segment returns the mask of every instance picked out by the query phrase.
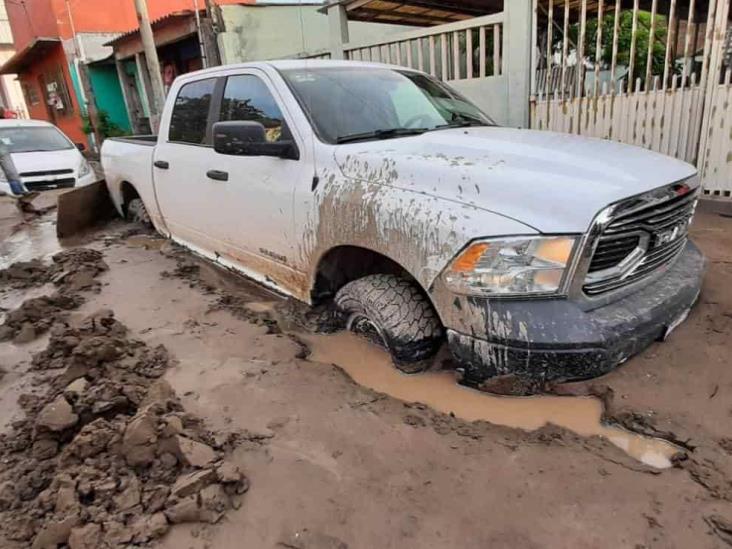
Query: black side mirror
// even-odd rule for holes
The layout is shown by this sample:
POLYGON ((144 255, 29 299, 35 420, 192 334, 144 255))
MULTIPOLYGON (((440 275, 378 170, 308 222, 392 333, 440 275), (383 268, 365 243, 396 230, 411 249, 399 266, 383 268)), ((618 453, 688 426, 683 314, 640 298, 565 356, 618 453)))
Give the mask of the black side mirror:
POLYGON ((83 143, 80 142, 75 144, 76 148, 80 151, 82 151, 82 152, 86 150, 86 145, 83 143))
POLYGON ((213 141, 214 149, 218 154, 245 156, 269 156, 287 159, 299 160, 299 151, 295 142, 291 140, 282 140, 275 142, 267 141, 265 128, 261 123, 252 121, 228 121, 226 122, 218 122, 213 125, 213 141))

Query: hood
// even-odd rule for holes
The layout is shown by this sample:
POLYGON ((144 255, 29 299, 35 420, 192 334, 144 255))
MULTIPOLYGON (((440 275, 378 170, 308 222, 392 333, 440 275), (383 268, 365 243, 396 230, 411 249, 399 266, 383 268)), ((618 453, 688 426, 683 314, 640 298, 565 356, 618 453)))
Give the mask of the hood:
POLYGON ((417 136, 336 146, 335 158, 344 176, 378 182, 402 189, 475 206, 519 221, 545 233, 583 233, 601 209, 622 199, 693 176, 697 171, 689 164, 648 150, 611 141, 552 132, 492 127, 433 131, 417 136))
POLYGON ((83 157, 76 148, 55 151, 13 153, 11 156, 18 172, 21 174, 28 172, 33 172, 53 170, 72 169, 75 175, 77 172, 80 164, 83 157))

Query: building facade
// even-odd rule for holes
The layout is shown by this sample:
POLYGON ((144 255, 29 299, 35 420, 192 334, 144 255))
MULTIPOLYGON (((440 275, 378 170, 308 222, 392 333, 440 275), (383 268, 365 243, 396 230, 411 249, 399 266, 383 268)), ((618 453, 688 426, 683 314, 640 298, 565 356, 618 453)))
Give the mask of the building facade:
MULTIPOLYGON (((121 34, 137 28, 138 24, 133 1, 106 0, 4 0, 8 18, 14 39, 15 54, 4 62, 0 70, 0 74, 17 74, 24 95, 29 117, 53 122, 75 142, 95 146, 95 141, 90 124, 99 126, 97 112, 103 112, 105 120, 110 121, 121 131, 128 131, 132 129, 123 98, 123 92, 112 56, 112 48, 106 44, 121 34)), ((197 0, 155 0, 147 3, 151 20, 186 10, 197 4, 197 0)), ((233 0, 218 0, 218 3, 229 3, 233 0)), ((99 132, 97 127, 96 136, 98 141, 99 132)))

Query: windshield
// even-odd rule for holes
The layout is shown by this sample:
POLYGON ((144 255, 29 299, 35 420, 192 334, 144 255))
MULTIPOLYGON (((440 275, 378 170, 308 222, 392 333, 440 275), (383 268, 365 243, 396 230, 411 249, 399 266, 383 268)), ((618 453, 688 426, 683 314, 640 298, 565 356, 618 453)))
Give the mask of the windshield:
POLYGON ((306 111, 320 138, 328 143, 341 143, 372 139, 381 139, 422 133, 447 128, 473 125, 488 126, 496 125, 493 121, 465 98, 441 82, 423 74, 386 68, 350 67, 311 68, 283 70, 282 74, 306 111))
POLYGON ((13 127, 11 128, 0 128, 0 142, 8 148, 10 153, 40 152, 64 150, 73 148, 73 145, 60 131, 53 127, 13 127))

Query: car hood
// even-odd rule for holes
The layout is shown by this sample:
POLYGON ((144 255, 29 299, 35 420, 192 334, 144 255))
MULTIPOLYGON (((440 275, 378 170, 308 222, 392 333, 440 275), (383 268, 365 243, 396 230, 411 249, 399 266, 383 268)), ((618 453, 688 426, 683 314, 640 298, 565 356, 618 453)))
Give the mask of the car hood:
POLYGON ((82 157, 77 149, 63 149, 65 150, 53 151, 14 153, 11 155, 17 171, 21 174, 29 172, 34 172, 54 170, 62 170, 71 169, 75 174, 79 167, 82 157))
POLYGON ((519 221, 545 233, 580 233, 586 230, 597 213, 610 204, 634 195, 693 176, 697 170, 689 164, 648 150, 611 141, 552 132, 493 127, 436 130, 420 135, 395 139, 355 143, 336 147, 335 160, 346 177, 378 182, 398 188, 475 206, 519 221))

